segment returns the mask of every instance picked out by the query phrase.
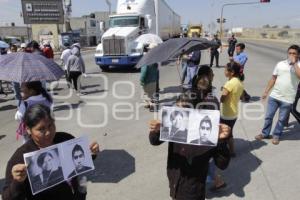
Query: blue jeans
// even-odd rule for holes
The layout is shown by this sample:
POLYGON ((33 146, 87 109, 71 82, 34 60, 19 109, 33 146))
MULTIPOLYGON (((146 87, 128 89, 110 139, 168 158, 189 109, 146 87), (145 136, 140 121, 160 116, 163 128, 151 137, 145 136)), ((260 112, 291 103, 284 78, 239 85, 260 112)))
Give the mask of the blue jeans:
POLYGON ((276 112, 279 108, 279 118, 276 125, 275 129, 273 131, 273 136, 281 137, 283 129, 288 116, 292 107, 292 104, 291 104, 277 100, 271 97, 269 97, 268 101, 267 112, 266 112, 264 128, 263 127, 262 133, 265 137, 269 136, 272 128, 273 119, 276 112))
POLYGON ((195 76, 197 75, 198 67, 197 65, 188 65, 187 68, 186 78, 187 84, 187 86, 190 90, 192 87, 192 81, 194 77, 195 76))

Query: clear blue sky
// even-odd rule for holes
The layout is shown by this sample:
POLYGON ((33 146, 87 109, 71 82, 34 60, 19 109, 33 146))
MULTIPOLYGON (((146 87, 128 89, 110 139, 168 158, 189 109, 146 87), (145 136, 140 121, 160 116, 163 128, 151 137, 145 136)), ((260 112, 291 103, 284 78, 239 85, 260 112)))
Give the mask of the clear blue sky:
MULTIPOLYGON (((226 28, 237 27, 260 27, 265 24, 276 25, 289 25, 295 28, 300 28, 300 0, 271 0, 271 3, 258 4, 254 5, 248 5, 229 7, 225 8, 224 13, 224 17, 227 19, 226 28)), ((206 25, 213 23, 220 15, 221 9, 221 5, 225 3, 247 2, 260 1, 258 0, 166 0, 171 7, 182 17, 182 24, 190 23, 196 23, 200 22, 206 25)), ((22 24, 22 18, 20 18, 21 5, 20 0, 0 0, 1 5, 0 20, 0 24, 9 23, 14 21, 17 24, 22 24)), ((73 16, 79 16, 90 13, 94 11, 100 11, 107 10, 107 5, 105 4, 105 0, 73 0, 73 16)), ((113 3, 113 10, 116 6, 116 0, 111 0, 113 3)), ((216 24, 211 26, 218 25, 216 24)))

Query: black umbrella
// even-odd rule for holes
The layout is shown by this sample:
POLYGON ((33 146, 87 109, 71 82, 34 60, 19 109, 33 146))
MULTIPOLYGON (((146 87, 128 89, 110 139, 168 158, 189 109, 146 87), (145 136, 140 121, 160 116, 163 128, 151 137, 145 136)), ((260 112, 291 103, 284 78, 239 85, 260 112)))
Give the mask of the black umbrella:
POLYGON ((192 52, 196 50, 202 50, 207 49, 211 47, 217 46, 217 43, 208 40, 203 38, 178 38, 174 39, 170 39, 167 41, 159 45, 151 50, 145 55, 141 59, 136 66, 138 68, 145 65, 149 65, 160 62, 163 62, 176 59, 178 57, 183 54, 187 54, 192 52))

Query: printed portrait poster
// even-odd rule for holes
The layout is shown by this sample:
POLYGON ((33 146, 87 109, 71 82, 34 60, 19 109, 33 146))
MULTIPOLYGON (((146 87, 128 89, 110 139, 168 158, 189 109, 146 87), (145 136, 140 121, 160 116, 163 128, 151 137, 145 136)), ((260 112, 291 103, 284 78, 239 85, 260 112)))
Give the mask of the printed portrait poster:
POLYGON ((77 138, 55 145, 33 152, 28 153, 24 154, 24 160, 27 167, 27 171, 28 177, 33 195, 53 187, 59 184, 64 181, 66 181, 73 177, 84 173, 88 171, 94 170, 94 166, 89 148, 88 141, 88 137, 80 137, 82 138, 77 138))
POLYGON ((160 140, 163 141, 179 143, 194 145, 205 146, 216 146, 218 141, 219 130, 220 116, 220 112, 216 110, 193 109, 176 107, 168 107, 164 106, 166 107, 162 107, 161 114, 161 119, 160 140))
POLYGON ((27 172, 29 180, 33 195, 43 191, 56 185, 64 181, 64 176, 62 168, 63 168, 60 158, 60 152, 56 145, 37 151, 24 154, 24 159, 27 166, 27 172))
POLYGON ((63 172, 64 170, 65 178, 66 180, 70 179, 75 176, 85 173, 94 169, 95 168, 93 162, 89 147, 88 138, 86 137, 83 137, 71 140, 70 140, 61 144, 61 149, 62 147, 63 152, 61 156, 63 165, 64 165, 63 172))

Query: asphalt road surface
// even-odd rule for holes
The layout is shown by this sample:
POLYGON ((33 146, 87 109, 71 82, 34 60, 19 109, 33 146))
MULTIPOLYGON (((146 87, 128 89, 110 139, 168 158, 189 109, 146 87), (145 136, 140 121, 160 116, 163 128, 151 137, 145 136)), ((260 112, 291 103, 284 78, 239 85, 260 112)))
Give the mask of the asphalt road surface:
MULTIPOLYGON (((156 113, 151 113, 143 108, 141 89, 139 83, 139 71, 114 69, 112 72, 104 73, 94 64, 94 57, 92 53, 85 53, 84 58, 89 76, 81 80, 83 96, 78 96, 63 83, 63 79, 52 93, 55 99, 54 111, 56 118, 57 131, 64 131, 77 136, 87 135, 91 141, 96 140, 100 144, 101 152, 95 162, 96 170, 89 174, 88 195, 87 200, 141 200, 165 200, 170 199, 166 173, 167 143, 157 147, 150 146, 148 139, 148 121, 156 117, 156 113)), ((290 127, 286 129, 281 143, 277 146, 272 145, 270 141, 262 142, 254 141, 254 136, 260 133, 263 123, 265 104, 261 102, 260 98, 277 62, 286 58, 286 45, 272 43, 251 41, 246 43, 246 51, 250 57, 246 67, 245 89, 253 96, 251 103, 241 105, 241 115, 234 129, 237 157, 232 160, 228 169, 221 173, 228 186, 217 193, 208 192, 207 198, 259 200, 297 200, 300 186, 300 164, 299 126, 291 116, 290 127)), ((6 163, 15 150, 21 145, 21 141, 16 141, 15 134, 17 123, 13 118, 16 111, 16 103, 10 94, 8 97, 0 99, 0 186, 3 187, 6 163)), ((181 90, 179 79, 179 69, 172 63, 160 69, 161 104, 172 104, 181 90)), ((226 81, 223 68, 214 68, 214 85, 219 89, 226 81)), ((224 50, 221 57, 220 65, 225 65, 228 59, 226 50, 224 50)), ((208 64, 209 55, 206 50, 203 54, 201 64, 208 64)))

